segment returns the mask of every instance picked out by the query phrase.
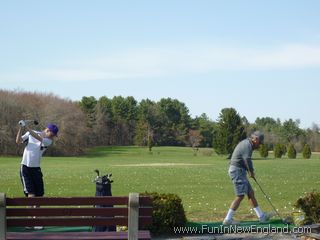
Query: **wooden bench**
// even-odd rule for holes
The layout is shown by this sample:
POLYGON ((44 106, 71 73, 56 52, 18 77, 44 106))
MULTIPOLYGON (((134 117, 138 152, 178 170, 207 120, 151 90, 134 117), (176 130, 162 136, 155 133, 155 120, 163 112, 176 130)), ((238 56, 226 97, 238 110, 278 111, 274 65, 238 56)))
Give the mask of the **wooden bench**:
POLYGON ((143 197, 136 193, 130 193, 129 196, 121 197, 46 197, 22 198, 6 198, 5 193, 0 193, 0 240, 8 240, 49 239, 66 240, 79 239, 83 240, 96 239, 151 239, 150 232, 140 229, 152 223, 152 210, 150 197, 143 197), (128 226, 128 232, 39 232, 35 231, 29 232, 8 232, 7 227, 56 226, 64 226, 68 227, 81 226, 117 226, 115 225, 128 226), (115 207, 95 208, 94 205, 110 205, 115 207), (39 208, 31 208, 27 206, 42 206, 39 208))

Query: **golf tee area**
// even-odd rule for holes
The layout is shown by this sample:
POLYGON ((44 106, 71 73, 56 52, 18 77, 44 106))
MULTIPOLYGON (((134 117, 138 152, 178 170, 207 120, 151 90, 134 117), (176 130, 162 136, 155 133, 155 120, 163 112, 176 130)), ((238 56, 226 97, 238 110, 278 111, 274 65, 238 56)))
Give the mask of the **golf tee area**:
MULTIPOLYGON (((127 195, 131 192, 137 192, 142 193, 146 192, 171 193, 177 194, 182 200, 188 221, 195 222, 221 222, 225 215, 234 197, 233 187, 227 174, 229 163, 225 156, 217 156, 211 148, 201 148, 195 153, 192 148, 184 147, 154 147, 151 152, 146 148, 130 146, 131 147, 99 147, 88 150, 86 156, 76 157, 44 157, 41 164, 45 183, 45 196, 51 197, 68 196, 95 196, 95 185, 93 181, 96 175, 94 169, 99 169, 103 173, 113 173, 112 192, 114 196, 127 195)), ((297 211, 294 206, 295 202, 307 192, 320 191, 320 174, 319 169, 320 155, 313 153, 311 159, 303 159, 298 155, 296 159, 289 159, 285 158, 277 159, 270 153, 268 158, 261 158, 258 153, 253 153, 253 159, 257 178, 277 209, 283 216, 288 216, 297 211)), ((23 196, 19 175, 21 157, 0 157, 0 192, 4 192, 9 197, 16 197, 23 196)), ((242 221, 256 221, 256 215, 245 199, 233 218, 242 221)), ((251 182, 260 206, 265 211, 273 211, 255 183, 251 182)))

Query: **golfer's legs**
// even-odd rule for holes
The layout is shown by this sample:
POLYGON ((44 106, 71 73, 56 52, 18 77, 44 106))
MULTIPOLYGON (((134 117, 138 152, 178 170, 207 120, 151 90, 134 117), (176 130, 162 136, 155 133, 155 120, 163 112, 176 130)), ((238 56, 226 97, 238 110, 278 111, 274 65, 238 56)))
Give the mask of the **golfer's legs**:
POLYGON ((258 203, 255 197, 254 191, 251 189, 248 194, 249 203, 250 203, 253 208, 254 208, 258 207, 258 203))
POLYGON ((230 209, 234 210, 235 211, 237 210, 240 204, 244 197, 244 195, 240 196, 237 196, 231 204, 230 209))

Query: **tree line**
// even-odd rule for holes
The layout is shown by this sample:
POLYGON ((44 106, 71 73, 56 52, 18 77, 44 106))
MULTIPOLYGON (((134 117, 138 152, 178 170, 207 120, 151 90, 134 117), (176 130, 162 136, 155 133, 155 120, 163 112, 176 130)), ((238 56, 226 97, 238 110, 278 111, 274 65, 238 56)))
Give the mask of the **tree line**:
POLYGON ((254 123, 249 123, 245 116, 241 116, 234 108, 226 108, 222 109, 217 120, 213 121, 204 112, 201 116, 191 117, 189 110, 185 104, 176 99, 168 98, 163 98, 158 101, 153 101, 149 99, 144 99, 139 102, 132 96, 127 97, 117 96, 110 98, 103 96, 98 99, 92 96, 84 96, 79 102, 61 98, 52 94, 0 90, 0 108, 1 112, 0 123, 0 155, 11 155, 21 153, 22 149, 17 147, 14 140, 18 127, 17 122, 21 119, 36 119, 41 123, 34 128, 40 130, 51 121, 59 126, 58 138, 53 147, 49 148, 47 155, 63 155, 68 156, 81 155, 88 147, 116 145, 129 145, 148 146, 150 150, 155 146, 190 146, 195 148, 202 147, 213 147, 218 154, 230 154, 238 141, 246 137, 254 130, 259 130, 265 133, 265 147, 270 150, 278 143, 286 145, 292 144, 299 153, 307 142, 313 151, 320 151, 320 140, 319 127, 315 124, 307 130, 299 128, 299 121, 290 119, 282 123, 279 119, 275 119, 268 117, 257 118, 254 123))

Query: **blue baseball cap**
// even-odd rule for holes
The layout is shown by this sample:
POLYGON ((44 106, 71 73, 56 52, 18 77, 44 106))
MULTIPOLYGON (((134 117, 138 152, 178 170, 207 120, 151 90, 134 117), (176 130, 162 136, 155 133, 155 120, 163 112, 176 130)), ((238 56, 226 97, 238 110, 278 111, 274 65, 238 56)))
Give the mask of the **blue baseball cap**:
POLYGON ((54 124, 48 124, 47 127, 51 132, 55 134, 56 137, 59 130, 58 127, 54 124))

